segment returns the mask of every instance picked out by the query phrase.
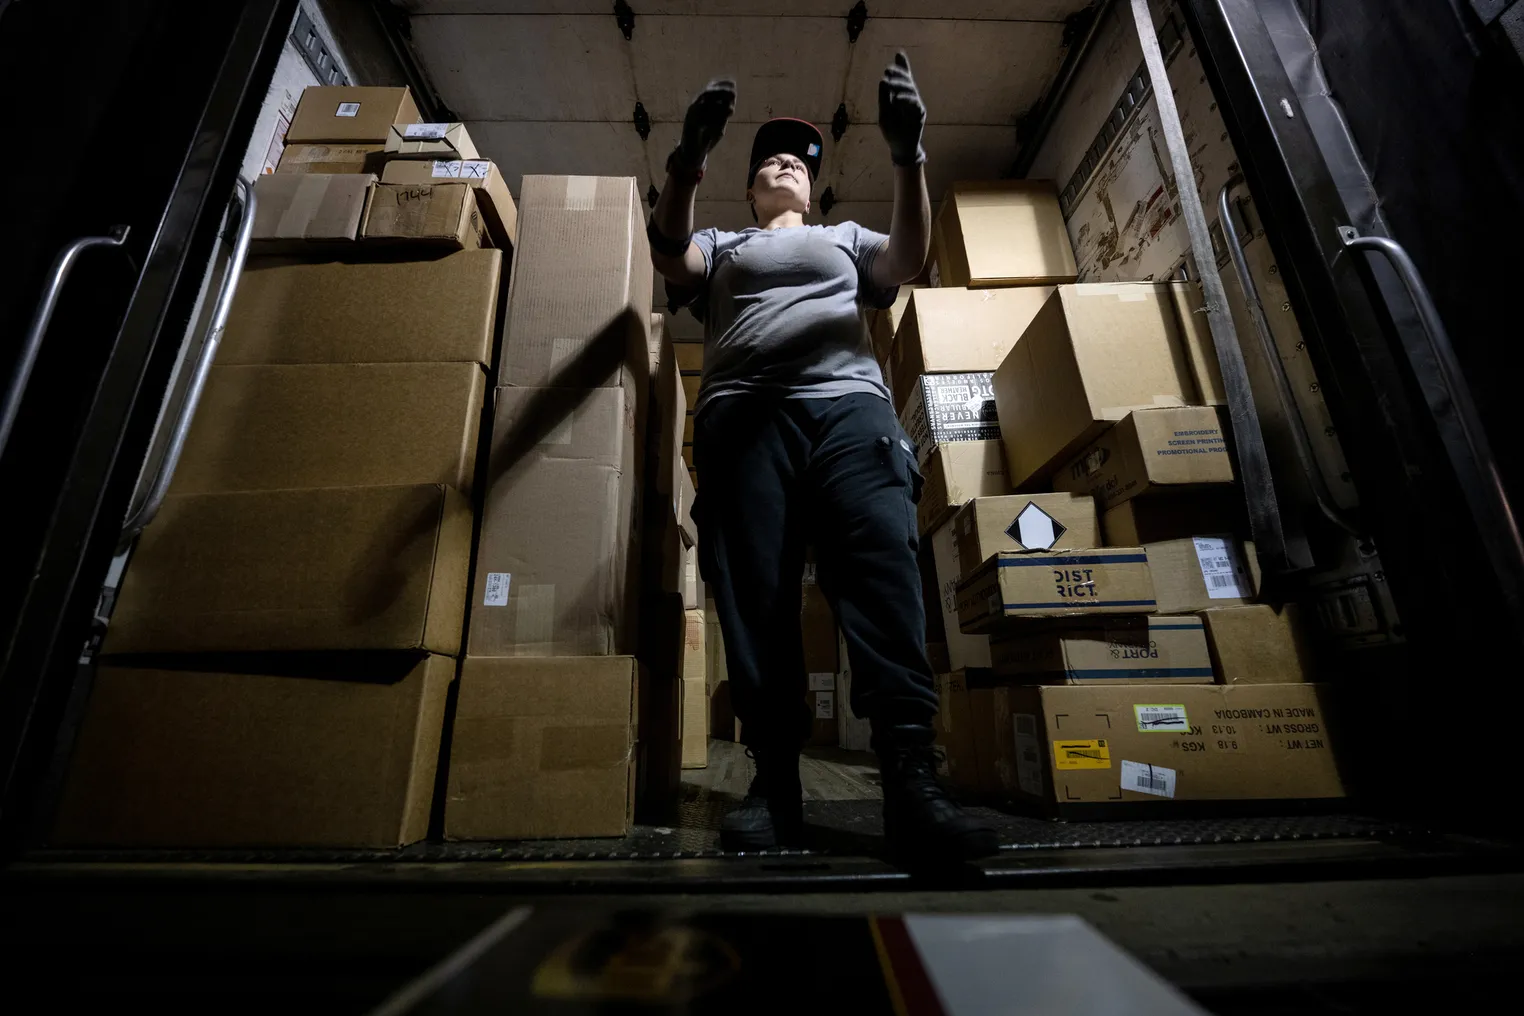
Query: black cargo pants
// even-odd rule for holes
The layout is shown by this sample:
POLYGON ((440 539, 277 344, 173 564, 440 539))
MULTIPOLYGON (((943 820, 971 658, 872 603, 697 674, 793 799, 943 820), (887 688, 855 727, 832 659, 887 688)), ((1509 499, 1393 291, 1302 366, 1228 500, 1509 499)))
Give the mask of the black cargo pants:
POLYGON ((700 487, 695 509, 702 574, 715 601, 724 638, 733 705, 747 745, 798 747, 810 729, 800 620, 802 575, 807 544, 814 547, 818 581, 841 626, 852 671, 852 710, 882 730, 885 724, 930 725, 939 704, 924 646, 925 618, 917 559, 916 503, 922 486, 913 451, 888 401, 867 393, 820 399, 793 399, 751 394, 723 396, 707 404, 696 419, 694 449, 700 487))

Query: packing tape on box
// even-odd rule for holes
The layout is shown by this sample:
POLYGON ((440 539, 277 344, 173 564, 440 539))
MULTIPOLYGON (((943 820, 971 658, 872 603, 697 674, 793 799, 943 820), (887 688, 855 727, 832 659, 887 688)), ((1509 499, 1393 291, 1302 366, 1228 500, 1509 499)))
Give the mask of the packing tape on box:
POLYGON ((591 176, 567 176, 566 184, 565 210, 583 211, 595 209, 598 178, 591 176))
POLYGON ((276 236, 299 236, 305 233, 305 228, 312 220, 325 199, 331 180, 327 174, 304 174, 297 184, 290 202, 277 223, 276 236))
POLYGON ((516 644, 553 642, 554 636, 555 584, 522 584, 518 586, 515 605, 513 639, 516 644))

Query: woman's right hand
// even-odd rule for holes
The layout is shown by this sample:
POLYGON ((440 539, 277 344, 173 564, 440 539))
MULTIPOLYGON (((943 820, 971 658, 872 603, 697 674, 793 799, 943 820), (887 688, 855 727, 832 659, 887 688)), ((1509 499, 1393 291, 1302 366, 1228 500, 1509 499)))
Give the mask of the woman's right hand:
POLYGON ((678 149, 678 156, 687 168, 695 170, 703 168, 708 154, 721 141, 727 122, 735 111, 736 85, 732 78, 713 79, 691 103, 685 115, 681 140, 678 149))

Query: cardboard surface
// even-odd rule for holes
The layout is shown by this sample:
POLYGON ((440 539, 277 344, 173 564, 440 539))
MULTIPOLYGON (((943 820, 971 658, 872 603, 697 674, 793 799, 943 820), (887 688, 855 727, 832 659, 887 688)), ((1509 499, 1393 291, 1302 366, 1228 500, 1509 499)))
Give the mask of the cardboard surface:
POLYGON ((889 308, 873 311, 870 319, 869 330, 875 358, 885 370, 886 377, 891 373, 892 353, 896 334, 901 325, 913 292, 921 287, 915 284, 905 284, 900 286, 895 300, 889 308))
POLYGON ((241 279, 217 358, 217 364, 405 362, 491 362, 503 254, 489 250, 460 252, 405 262, 336 262, 302 263, 279 258, 251 258, 241 279))
POLYGON ((689 406, 683 386, 674 343, 668 340, 662 316, 653 313, 648 341, 648 362, 651 373, 651 398, 648 429, 650 433, 648 476, 657 493, 672 501, 676 513, 682 479, 688 471, 682 455, 689 406))
POLYGON ((1243 492, 1235 486, 1223 484, 1208 488, 1189 488, 1134 497, 1104 512, 1101 517, 1101 529, 1104 545, 1133 546, 1186 537, 1196 533, 1231 533, 1242 536, 1249 534, 1243 492))
POLYGON ((1165 689, 1154 686, 1106 685, 1012 688, 1006 696, 993 696, 998 768, 1003 791, 1017 797, 1053 805, 1155 804, 1170 801, 1235 800, 1293 800, 1343 797, 1345 793, 1334 754, 1328 712, 1332 697, 1323 686, 1311 684, 1239 686, 1181 685, 1165 689))
POLYGON ((706 612, 701 608, 685 610, 683 656, 680 676, 683 683, 682 714, 682 768, 702 768, 707 766, 707 746, 709 727, 707 683, 707 669, 708 657, 705 637, 707 625, 706 612))
POLYGON ((472 189, 477 207, 486 224, 492 246, 502 249, 511 249, 517 242, 517 209, 507 185, 494 162, 483 159, 461 160, 427 160, 395 159, 386 163, 381 173, 380 182, 386 184, 421 185, 454 182, 467 183, 472 189))
POLYGON ((957 593, 960 628, 965 632, 998 631, 1006 618, 1074 616, 1088 614, 1154 614, 1157 608, 1148 559, 1141 548, 1108 548, 1054 554, 1001 552, 959 583, 957 593))
POLYGON ((385 141, 385 152, 387 160, 478 160, 479 154, 464 124, 459 122, 441 123, 395 123, 389 128, 385 141))
POLYGON ((433 484, 171 495, 140 540, 124 579, 105 644, 108 653, 420 649, 447 655, 459 653, 467 587, 472 521, 469 500, 452 488, 433 484))
POLYGON ((475 363, 432 364, 329 364, 213 366, 171 486, 171 493, 188 494, 293 488, 441 483, 468 493, 472 484, 485 384, 484 371, 475 363))
POLYGON ((1234 480, 1233 461, 1226 442, 1226 430, 1217 410, 1207 406, 1129 412, 1117 425, 1108 430, 1058 469, 1052 478, 1053 488, 1094 495, 1103 511, 1140 495, 1229 484, 1234 480))
POLYGON ((377 156, 385 149, 383 144, 303 144, 286 144, 275 171, 276 175, 289 174, 305 174, 374 173, 379 170, 381 161, 377 156))
POLYGON ((1100 546, 1100 533, 1093 499, 1087 496, 1062 493, 1001 495, 973 499, 958 510, 950 524, 954 534, 960 574, 970 574, 996 553, 1003 551, 1036 551, 1085 550, 1100 546))
POLYGON ((1154 582, 1159 611, 1163 613, 1182 613, 1253 602, 1257 598, 1260 579, 1259 565, 1252 541, 1242 541, 1228 534, 1212 534, 1144 544, 1154 582))
POLYGON ((981 634, 964 634, 959 627, 957 588, 963 574, 960 567, 953 522, 949 521, 934 531, 930 537, 940 613, 944 629, 950 669, 956 671, 972 668, 988 669, 991 665, 989 636, 981 634))
POLYGON ((1001 441, 958 441, 936 446, 923 467, 924 483, 917 509, 917 520, 921 536, 931 532, 952 516, 959 507, 973 498, 1003 494, 1009 492, 1001 441))
POLYGON ((1094 683, 1211 684, 1215 679, 1202 620, 1195 616, 1119 616, 1082 624, 1042 625, 1038 631, 1011 630, 990 640, 994 674, 1025 684, 1057 684, 1074 685, 1094 683))
POLYGON ((628 830, 633 816, 639 678, 635 661, 626 655, 596 658, 514 659, 469 657, 463 663, 451 742, 443 834, 450 840, 623 836, 628 830))
POLYGON ((427 832, 448 689, 454 677, 455 661, 438 655, 309 657, 305 666, 278 673, 149 669, 105 663, 98 669, 72 755, 51 839, 53 845, 148 847, 394 847, 423 839, 427 832))
POLYGON ((492 246, 484 220, 477 208, 472 187, 464 183, 424 184, 383 184, 375 184, 361 231, 362 239, 373 242, 397 242, 424 243, 451 249, 478 249, 492 246))
POLYGON ((999 366, 1053 290, 1049 286, 1000 289, 930 288, 913 292, 896 334, 891 361, 896 405, 901 407, 920 375, 942 373, 992 372, 999 366))
POLYGON ((639 598, 640 441, 636 385, 628 376, 621 387, 585 389, 498 388, 485 505, 478 548, 469 633, 469 653, 474 656, 626 655, 634 652, 639 598))
POLYGON ((1204 297, 1199 282, 1174 282, 1169 284, 1170 297, 1175 310, 1186 354, 1197 389, 1196 402, 1206 406, 1227 406, 1227 399, 1215 347, 1206 313, 1204 297))
POLYGON ((308 86, 303 92, 286 135, 287 146, 297 143, 347 143, 384 145, 394 123, 415 123, 419 118, 418 110, 407 87, 308 86))
POLYGON ((1020 490, 1045 482, 1051 473, 1133 409, 1189 405, 1198 397, 1167 287, 1146 283, 1061 285, 1040 310, 995 373, 994 390, 1013 488, 1020 490))
POLYGON ((513 264, 500 386, 588 388, 621 384, 622 373, 631 373, 643 386, 648 375, 647 337, 651 314, 652 268, 645 232, 645 208, 632 177, 524 176, 519 211, 519 248, 513 264))
POLYGON ((951 673, 938 673, 935 678, 940 707, 935 722, 937 744, 942 748, 940 772, 948 789, 956 793, 973 794, 979 790, 980 780, 973 730, 974 722, 964 672, 959 671, 951 673))
POLYGON ((1074 282, 1077 270, 1068 230, 1059 207, 1056 188, 1051 181, 1031 180, 956 182, 946 192, 937 222, 940 243, 937 252, 938 286, 1017 286, 1074 282))
POLYGON ((908 391, 903 394, 899 418, 902 427, 916 447, 918 464, 923 468, 938 444, 955 441, 986 440, 999 441, 1000 433, 993 395, 991 371, 955 374, 928 374, 916 378, 908 391))
POLYGON ((1231 685, 1296 683, 1310 680, 1315 671, 1314 656, 1305 638, 1300 614, 1295 604, 1287 604, 1278 609, 1267 604, 1230 607, 1216 607, 1200 612, 1219 683, 1231 685))
POLYGON ((357 237, 367 205, 367 195, 376 177, 366 173, 312 174, 265 174, 255 181, 256 211, 250 249, 257 253, 305 250, 304 245, 331 242, 353 242, 357 237))
POLYGON ((841 642, 835 617, 825 596, 816 583, 807 581, 802 588, 800 625, 807 685, 806 698, 813 722, 808 743, 816 746, 837 744, 838 736, 836 677, 841 667, 839 650, 841 642))

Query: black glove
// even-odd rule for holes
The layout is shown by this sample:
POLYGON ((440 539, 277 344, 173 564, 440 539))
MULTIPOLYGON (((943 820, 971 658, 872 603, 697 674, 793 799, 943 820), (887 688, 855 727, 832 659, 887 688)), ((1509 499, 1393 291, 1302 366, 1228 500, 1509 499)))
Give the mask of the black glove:
POLYGON ((885 71, 879 85, 879 124, 890 150, 892 162, 898 166, 910 166, 923 163, 926 157, 920 143, 926 116, 926 110, 913 79, 906 54, 900 50, 885 71))
POLYGON ((702 169, 708 154, 722 138, 726 124, 735 111, 736 85, 732 79, 713 79, 692 102, 685 115, 681 139, 674 158, 690 171, 702 169))

